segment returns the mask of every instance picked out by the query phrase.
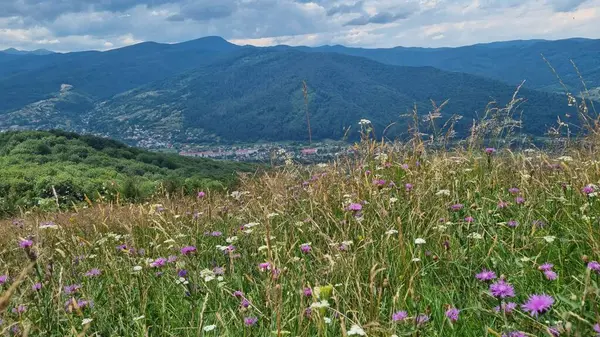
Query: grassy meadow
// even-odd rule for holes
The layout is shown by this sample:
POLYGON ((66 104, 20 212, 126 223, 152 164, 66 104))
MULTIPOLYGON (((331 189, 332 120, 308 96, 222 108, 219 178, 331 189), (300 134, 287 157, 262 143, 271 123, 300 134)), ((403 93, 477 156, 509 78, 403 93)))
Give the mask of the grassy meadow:
POLYGON ((10 336, 473 336, 593 336, 600 334, 599 319, 600 240, 599 215, 600 158, 591 150, 575 149, 556 155, 534 149, 517 152, 482 147, 469 150, 437 151, 414 151, 404 147, 367 141, 355 146, 355 158, 308 167, 290 164, 257 176, 244 176, 234 192, 200 192, 197 197, 171 196, 143 204, 99 203, 65 213, 27 214, 0 222, 0 334, 10 336))

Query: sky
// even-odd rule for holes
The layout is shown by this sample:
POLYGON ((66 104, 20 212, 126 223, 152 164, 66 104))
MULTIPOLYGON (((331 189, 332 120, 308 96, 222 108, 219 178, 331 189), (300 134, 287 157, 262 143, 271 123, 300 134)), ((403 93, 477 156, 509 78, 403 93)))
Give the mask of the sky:
POLYGON ((26 50, 43 48, 61 52, 88 50, 108 50, 146 41, 173 43, 209 36, 220 36, 234 43, 265 46, 279 44, 312 46, 330 44, 372 48, 398 46, 449 47, 496 41, 524 39, 559 39, 573 37, 600 38, 600 0, 0 0, 0 50, 11 47, 26 50))

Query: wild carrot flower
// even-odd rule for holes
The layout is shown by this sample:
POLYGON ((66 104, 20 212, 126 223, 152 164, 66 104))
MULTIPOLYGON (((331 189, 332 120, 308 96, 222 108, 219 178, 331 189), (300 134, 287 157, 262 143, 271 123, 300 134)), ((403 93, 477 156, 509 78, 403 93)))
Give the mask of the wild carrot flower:
POLYGON ((503 299, 506 298, 515 296, 514 289, 514 287, 508 283, 501 279, 501 280, 498 281, 490 285, 489 289, 491 294, 495 297, 503 299))
POLYGON ((550 309, 554 303, 554 297, 544 294, 539 295, 535 294, 530 296, 527 302, 521 306, 524 311, 530 313, 530 315, 536 317, 540 314, 542 314, 550 309))
POLYGON ((458 320, 459 316, 460 310, 456 308, 449 308, 445 313, 446 317, 452 322, 456 322, 458 320))
POLYGON ((24 248, 29 248, 33 245, 33 241, 29 239, 22 239, 19 244, 20 247, 26 249, 24 248))
POLYGON ((184 246, 186 247, 182 247, 180 251, 182 255, 189 255, 196 252, 196 247, 194 246, 184 246))
POLYGON ((481 281, 489 281, 497 278, 496 273, 492 271, 485 269, 484 268, 481 272, 475 275, 476 278, 481 281))
POLYGON ((150 263, 150 266, 154 268, 158 268, 162 267, 167 263, 167 259, 162 257, 157 258, 157 259, 150 263))
POLYGON ((2 285, 7 282, 9 278, 8 279, 8 275, 0 275, 0 285, 2 285))
POLYGON ((517 304, 513 302, 509 302, 507 303, 503 302, 500 306, 497 306, 493 309, 498 313, 502 312, 501 311, 505 314, 509 314, 512 313, 513 310, 517 308, 517 304))
POLYGON ((94 268, 84 274, 85 276, 90 277, 95 277, 100 275, 101 273, 100 269, 94 268))
POLYGON ((244 324, 249 327, 252 326, 253 326, 258 322, 258 318, 254 317, 245 317, 244 320, 244 324))
POLYGON ((406 320, 408 317, 408 313, 405 311, 398 311, 392 314, 392 321, 395 322, 400 322, 406 320))

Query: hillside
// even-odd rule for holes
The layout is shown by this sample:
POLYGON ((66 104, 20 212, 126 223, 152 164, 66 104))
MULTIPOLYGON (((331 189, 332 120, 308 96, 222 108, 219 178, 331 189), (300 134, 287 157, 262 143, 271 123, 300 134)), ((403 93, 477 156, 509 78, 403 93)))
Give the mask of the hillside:
POLYGON ((231 186, 236 182, 236 172, 252 172, 256 168, 252 165, 183 157, 173 154, 156 153, 130 147, 114 140, 57 131, 0 132, 0 215, 16 211, 18 207, 54 207, 56 202, 52 188, 56 190, 61 205, 69 207, 88 198, 92 200, 116 200, 118 193, 121 200, 142 200, 156 192, 160 186, 171 192, 184 191, 192 195, 201 189, 216 189, 231 186))
MULTIPOLYGON (((215 140, 237 141, 244 140, 302 140, 308 138, 302 84, 305 79, 310 89, 309 106, 313 138, 342 138, 346 128, 353 127, 355 136, 358 121, 363 118, 373 121, 377 130, 382 130, 391 123, 398 123, 387 131, 387 136, 394 137, 406 131, 406 121, 399 116, 411 111, 415 102, 423 115, 431 109, 430 99, 440 104, 446 99, 450 101, 441 114, 446 118, 457 113, 465 117, 456 130, 464 136, 474 116, 482 114, 488 102, 495 100, 503 105, 508 103, 516 87, 468 74, 448 72, 429 67, 402 67, 386 65, 366 59, 332 53, 308 53, 292 50, 249 48, 233 57, 185 73, 175 77, 139 88, 102 103, 90 116, 88 128, 119 137, 129 137, 138 128, 154 130, 156 137, 178 135, 195 138, 200 141, 215 140)), ((524 110, 525 132, 543 134, 556 117, 567 111, 566 99, 556 95, 523 89, 520 95, 528 100, 520 107, 524 110)))
POLYGON ((574 61, 581 72, 589 87, 600 87, 600 40, 574 39, 551 41, 540 40, 499 42, 454 48, 410 48, 400 47, 385 49, 374 49, 352 48, 341 46, 328 46, 313 48, 302 48, 307 51, 333 52, 369 58, 387 64, 405 66, 430 66, 449 71, 463 72, 494 79, 515 85, 526 79, 526 88, 550 91, 562 91, 559 82, 541 56, 543 54, 568 86, 576 93, 582 88, 580 79, 569 60, 574 61))

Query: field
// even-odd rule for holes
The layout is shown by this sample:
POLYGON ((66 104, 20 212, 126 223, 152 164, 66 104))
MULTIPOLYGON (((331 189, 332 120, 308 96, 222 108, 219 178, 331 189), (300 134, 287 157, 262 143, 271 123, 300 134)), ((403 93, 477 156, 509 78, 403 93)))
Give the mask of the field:
POLYGON ((484 147, 449 151, 413 151, 409 148, 367 141, 356 145, 356 158, 310 167, 287 165, 259 176, 243 178, 236 191, 199 193, 196 197, 172 196, 144 204, 95 203, 88 207, 61 213, 30 213, 0 223, 0 291, 1 333, 12 336, 462 336, 600 336, 599 315, 600 229, 598 225, 600 168, 597 151, 573 148, 557 155, 529 148, 519 152, 484 147))

